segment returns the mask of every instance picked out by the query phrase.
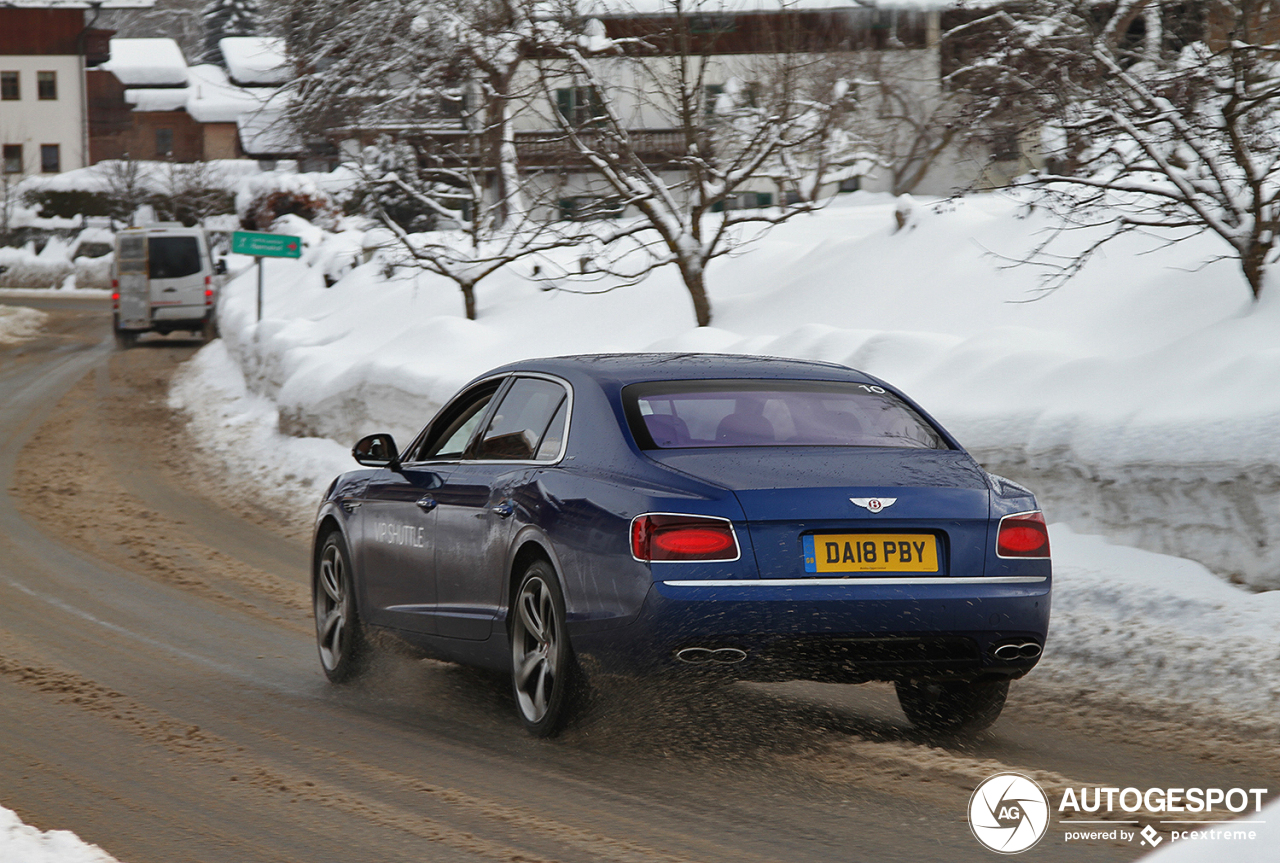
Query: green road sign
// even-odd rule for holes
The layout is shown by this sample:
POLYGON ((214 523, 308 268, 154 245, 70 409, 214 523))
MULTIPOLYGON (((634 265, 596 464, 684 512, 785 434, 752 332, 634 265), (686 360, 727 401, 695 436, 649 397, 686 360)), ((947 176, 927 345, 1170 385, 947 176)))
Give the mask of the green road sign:
POLYGON ((238 231, 232 233, 232 253, 262 257, 276 257, 297 258, 301 256, 301 242, 300 237, 267 233, 238 231))

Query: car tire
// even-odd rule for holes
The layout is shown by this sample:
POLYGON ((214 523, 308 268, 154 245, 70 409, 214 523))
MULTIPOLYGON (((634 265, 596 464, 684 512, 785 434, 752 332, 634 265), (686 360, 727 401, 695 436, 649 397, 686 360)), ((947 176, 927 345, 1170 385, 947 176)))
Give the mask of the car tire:
POLYGON ((367 669, 371 652, 356 606, 350 556, 341 534, 334 530, 324 539, 316 562, 312 588, 318 652, 324 672, 331 682, 342 683, 358 677, 367 669))
POLYGON ((519 581, 510 610, 510 639, 512 651, 512 682, 517 711, 525 728, 536 737, 551 737, 560 732, 577 709, 583 690, 583 678, 568 638, 564 597, 553 568, 546 561, 536 561, 529 566, 519 581))
POLYGON ((949 682, 897 681, 896 688, 899 702, 904 713, 914 726, 929 732, 955 734, 973 733, 986 729, 997 720, 1006 701, 1009 685, 1007 679, 997 681, 949 682))

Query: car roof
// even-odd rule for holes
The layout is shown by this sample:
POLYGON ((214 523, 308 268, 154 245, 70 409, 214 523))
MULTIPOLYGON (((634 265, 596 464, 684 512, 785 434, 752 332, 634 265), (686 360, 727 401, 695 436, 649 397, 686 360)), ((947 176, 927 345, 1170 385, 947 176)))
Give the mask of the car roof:
POLYGON ((728 378, 765 379, 815 379, 860 382, 876 382, 871 377, 845 366, 827 362, 733 354, 705 353, 654 352, 645 353, 584 354, 525 360, 495 369, 491 374, 525 371, 565 376, 584 375, 601 383, 610 382, 620 385, 651 381, 728 378))

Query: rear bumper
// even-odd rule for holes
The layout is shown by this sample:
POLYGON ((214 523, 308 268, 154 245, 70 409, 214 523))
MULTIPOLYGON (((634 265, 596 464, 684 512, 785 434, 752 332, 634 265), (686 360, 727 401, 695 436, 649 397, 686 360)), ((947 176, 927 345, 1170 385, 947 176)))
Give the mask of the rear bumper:
POLYGON ((573 633, 574 649, 611 669, 644 673, 690 667, 676 658, 677 652, 687 647, 736 648, 748 654, 740 663, 706 663, 719 673, 757 680, 811 679, 852 682, 876 679, 1018 677, 1035 666, 1038 656, 1002 661, 992 651, 1001 644, 1031 642, 1043 646, 1049 621, 1051 580, 1050 576, 991 578, 847 579, 799 579, 654 582, 638 616, 627 626, 596 633, 573 633))

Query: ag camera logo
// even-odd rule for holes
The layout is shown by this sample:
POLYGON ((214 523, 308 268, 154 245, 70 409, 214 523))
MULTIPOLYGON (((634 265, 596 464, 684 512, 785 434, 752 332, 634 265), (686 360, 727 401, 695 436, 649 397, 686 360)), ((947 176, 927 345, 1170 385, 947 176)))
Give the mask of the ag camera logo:
POLYGON ((970 799, 968 817, 971 830, 979 842, 990 850, 1004 854, 1016 854, 1030 849, 1040 841, 1047 831, 1050 818, 1050 808, 1046 794, 1036 782, 1021 774, 1008 772, 993 775, 978 785, 970 799))

